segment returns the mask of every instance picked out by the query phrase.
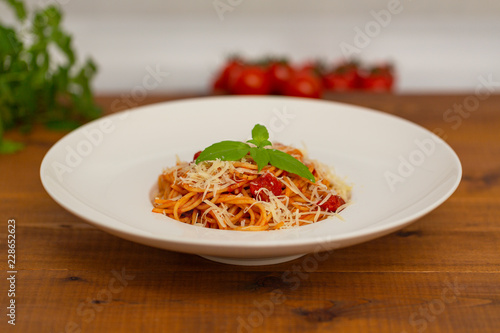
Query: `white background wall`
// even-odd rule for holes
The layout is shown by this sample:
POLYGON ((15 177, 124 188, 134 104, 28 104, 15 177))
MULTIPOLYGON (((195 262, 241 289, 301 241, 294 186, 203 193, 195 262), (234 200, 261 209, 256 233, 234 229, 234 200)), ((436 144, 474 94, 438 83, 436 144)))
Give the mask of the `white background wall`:
MULTIPOLYGON (((252 57, 270 54, 285 55, 296 61, 318 58, 334 62, 343 56, 340 45, 361 46, 358 57, 367 62, 390 60, 394 62, 399 74, 398 89, 402 92, 430 91, 434 92, 471 91, 479 84, 478 77, 492 75, 494 80, 500 81, 500 0, 469 1, 465 0, 399 0, 399 12, 390 16, 385 27, 377 24, 372 11, 379 13, 398 0, 363 0, 350 2, 339 0, 278 0, 202 0, 182 1, 138 0, 28 0, 34 6, 57 2, 65 13, 64 27, 71 32, 80 55, 91 55, 101 68, 94 87, 100 92, 129 91, 140 84, 150 68, 169 73, 158 86, 157 91, 186 91, 201 92, 207 89, 212 75, 228 54, 237 53, 252 57), (356 29, 363 31, 368 27, 374 29, 367 45, 356 44, 356 29), (213 3, 226 4, 229 10, 220 15, 213 3)), ((0 7, 0 17, 6 17, 5 7, 0 7)))

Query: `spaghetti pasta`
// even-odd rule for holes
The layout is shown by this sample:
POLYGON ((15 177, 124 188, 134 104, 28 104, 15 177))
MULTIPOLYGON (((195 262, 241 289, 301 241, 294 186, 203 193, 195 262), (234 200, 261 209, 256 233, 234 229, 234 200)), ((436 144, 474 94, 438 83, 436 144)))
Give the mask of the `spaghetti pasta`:
POLYGON ((158 193, 153 202, 153 212, 162 214, 179 221, 194 225, 217 229, 255 231, 290 228, 313 223, 335 216, 350 203, 351 187, 321 163, 307 158, 301 150, 280 144, 275 144, 271 147, 289 154, 305 164, 314 176, 315 182, 309 180, 271 165, 267 165, 259 171, 257 164, 249 154, 237 161, 223 161, 219 159, 199 163, 178 161, 176 166, 165 169, 158 179, 158 193))

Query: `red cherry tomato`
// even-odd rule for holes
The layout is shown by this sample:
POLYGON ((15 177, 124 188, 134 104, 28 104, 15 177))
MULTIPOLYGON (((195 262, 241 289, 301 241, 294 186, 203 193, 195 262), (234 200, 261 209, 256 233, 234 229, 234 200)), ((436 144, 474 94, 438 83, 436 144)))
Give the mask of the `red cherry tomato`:
POLYGON ((199 156, 200 155, 202 151, 199 151, 195 153, 193 157, 193 161, 196 161, 199 156))
POLYGON ((315 60, 313 61, 309 61, 305 63, 299 67, 298 71, 303 72, 311 72, 317 76, 321 78, 326 72, 326 66, 324 62, 320 60, 315 60))
POLYGON ((214 91, 218 91, 222 90, 227 92, 229 89, 229 83, 231 79, 237 71, 239 74, 239 71, 244 65, 242 60, 238 58, 233 58, 227 61, 225 65, 215 79, 213 83, 213 87, 212 87, 214 91))
POLYGON ((234 94, 247 95, 263 95, 271 93, 271 83, 266 69, 262 67, 258 66, 249 65, 241 68, 234 72, 234 76, 230 77, 229 82, 229 91, 234 94))
POLYGON ((376 76, 370 76, 364 79, 364 88, 369 91, 376 92, 388 92, 392 91, 392 86, 393 84, 391 79, 386 77, 376 76))
POLYGON ((276 61, 271 63, 268 71, 271 84, 271 89, 272 93, 278 94, 282 94, 288 81, 290 80, 294 72, 293 68, 289 65, 287 61, 276 61))
POLYGON ((356 67, 340 67, 329 73, 324 76, 323 81, 326 89, 334 91, 349 91, 354 90, 359 88, 360 84, 360 78, 358 70, 356 67))
POLYGON ((301 97, 316 98, 320 98, 322 94, 322 83, 320 77, 310 70, 303 70, 294 74, 291 78, 287 83, 284 89, 284 95, 291 96, 301 97))
POLYGON ((325 89, 335 91, 348 91, 352 90, 356 88, 356 86, 351 79, 341 74, 334 73, 330 73, 325 76, 323 80, 324 80, 325 89))
POLYGON ((277 196, 281 194, 282 190, 282 184, 273 174, 269 173, 265 173, 254 180, 250 183, 250 191, 253 196, 258 200, 263 201, 269 201, 269 195, 260 189, 265 188, 277 196))
POLYGON ((325 89, 333 91, 351 91, 360 88, 360 77, 359 68, 356 62, 351 62, 338 66, 332 71, 323 76, 323 81, 325 89))
POLYGON ((340 196, 336 195, 333 195, 328 198, 326 202, 319 204, 323 201, 322 199, 318 205, 324 210, 334 212, 341 206, 345 204, 345 202, 340 196))
POLYGON ((377 66, 371 69, 363 78, 363 88, 368 91, 377 92, 390 92, 393 90, 394 80, 394 76, 392 66, 388 65, 383 65, 381 66, 377 66))

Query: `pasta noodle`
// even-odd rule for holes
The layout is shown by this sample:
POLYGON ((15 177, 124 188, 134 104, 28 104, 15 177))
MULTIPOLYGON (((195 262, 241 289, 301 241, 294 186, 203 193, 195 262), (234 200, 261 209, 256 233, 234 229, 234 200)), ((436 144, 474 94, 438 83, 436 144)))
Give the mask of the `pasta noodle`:
POLYGON ((290 228, 317 222, 336 215, 350 203, 351 187, 338 177, 328 168, 316 161, 307 159, 302 151, 290 146, 274 144, 272 148, 286 152, 305 164, 315 177, 316 183, 270 165, 265 166, 259 173, 257 165, 249 154, 238 161, 207 161, 199 163, 178 161, 176 166, 168 168, 158 177, 158 193, 153 202, 153 212, 162 214, 179 221, 194 225, 218 229, 256 231, 290 228))

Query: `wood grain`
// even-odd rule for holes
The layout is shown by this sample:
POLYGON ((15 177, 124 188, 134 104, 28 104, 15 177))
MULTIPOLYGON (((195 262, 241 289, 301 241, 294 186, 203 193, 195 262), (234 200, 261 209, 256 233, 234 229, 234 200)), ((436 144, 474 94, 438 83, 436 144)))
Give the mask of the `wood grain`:
MULTIPOLYGON (((490 96, 459 122, 445 117, 445 112, 455 104, 463 102, 467 95, 408 95, 349 94, 327 96, 332 100, 370 107, 411 120, 432 131, 438 129, 459 156, 464 170, 462 183, 451 198, 431 213, 408 227, 385 237, 326 254, 320 260, 312 254, 278 266, 242 267, 214 263, 197 256, 161 250, 120 239, 96 229, 61 208, 46 194, 39 180, 39 167, 44 154, 64 134, 37 128, 27 136, 9 132, 8 137, 23 140, 28 147, 18 154, 0 156, 0 210, 2 219, 0 232, 1 252, 6 253, 7 219, 16 218, 17 270, 16 302, 17 308, 16 327, 9 326, 4 314, 0 322, 0 331, 35 332, 371 332, 500 332, 500 96, 490 96)), ((98 100, 109 112, 121 110, 115 102, 120 96, 102 96, 98 100)), ((8 306, 6 278, 0 284, 0 307, 8 306)), ((194 96, 149 96, 142 104, 194 96)), ((6 259, 0 265, 3 272, 7 272, 6 259)))

